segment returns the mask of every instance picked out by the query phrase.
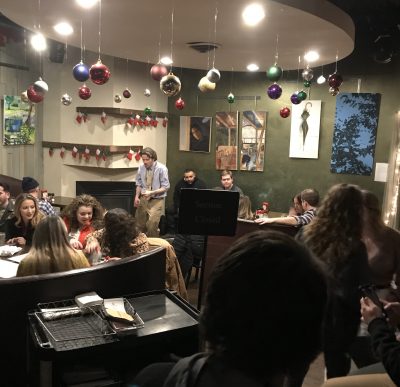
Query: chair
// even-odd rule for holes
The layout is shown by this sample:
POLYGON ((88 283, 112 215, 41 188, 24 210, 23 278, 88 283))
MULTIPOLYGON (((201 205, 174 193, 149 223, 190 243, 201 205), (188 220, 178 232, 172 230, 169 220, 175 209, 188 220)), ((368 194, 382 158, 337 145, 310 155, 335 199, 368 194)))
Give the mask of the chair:
POLYGON ((194 256, 193 258, 193 262, 192 266, 188 272, 186 276, 185 281, 186 288, 188 288, 192 274, 193 268, 195 269, 195 274, 194 278, 195 282, 197 282, 199 278, 200 270, 201 270, 202 258, 198 256, 194 256))

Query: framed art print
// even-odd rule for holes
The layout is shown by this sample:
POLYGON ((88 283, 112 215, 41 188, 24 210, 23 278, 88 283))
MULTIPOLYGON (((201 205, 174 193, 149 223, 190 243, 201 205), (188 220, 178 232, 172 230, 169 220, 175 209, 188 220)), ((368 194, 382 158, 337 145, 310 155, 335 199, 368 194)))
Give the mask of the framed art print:
POLYGON ((231 170, 237 170, 238 134, 238 112, 216 112, 216 170, 222 170, 226 169, 231 170))
POLYGON ((180 116, 180 127, 179 150, 183 151, 202 152, 210 152, 210 145, 212 117, 194 116, 180 116))

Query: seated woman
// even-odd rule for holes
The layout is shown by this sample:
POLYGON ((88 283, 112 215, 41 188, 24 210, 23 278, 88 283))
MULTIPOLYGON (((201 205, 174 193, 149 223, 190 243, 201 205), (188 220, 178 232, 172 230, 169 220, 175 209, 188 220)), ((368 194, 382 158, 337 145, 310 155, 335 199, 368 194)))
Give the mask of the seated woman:
POLYGON ((289 209, 288 216, 297 216, 302 215, 304 211, 303 210, 301 202, 301 192, 297 194, 292 198, 292 200, 293 204, 291 205, 289 209))
POLYGON ((246 196, 241 196, 239 200, 238 214, 238 218, 240 219, 249 220, 254 220, 254 215, 252 211, 250 198, 249 197, 245 195, 246 196))
POLYGON ((65 223, 70 241, 71 246, 76 249, 83 249, 87 253, 92 253, 93 250, 86 249, 86 237, 91 233, 99 229, 103 226, 104 209, 95 197, 86 194, 82 194, 73 199, 73 201, 66 207, 64 209, 62 213, 62 217, 65 223))
POLYGON ((38 203, 35 197, 27 193, 23 193, 17 196, 14 207, 14 216, 6 221, 6 244, 14 244, 21 247, 25 247, 29 248, 32 244, 33 235, 36 227, 39 222, 44 216, 38 207, 38 203))
POLYGON ((104 254, 117 259, 131 256, 137 253, 141 253, 149 250, 149 246, 146 235, 138 231, 135 218, 122 208, 115 208, 107 212, 104 218, 104 228, 93 232, 87 236, 86 241, 87 248, 92 251, 100 249, 104 254))
POLYGON ((90 265, 83 252, 75 250, 69 244, 65 226, 62 220, 57 216, 48 216, 39 222, 35 230, 32 247, 30 251, 18 266, 17 277, 50 273, 89 267, 90 265))

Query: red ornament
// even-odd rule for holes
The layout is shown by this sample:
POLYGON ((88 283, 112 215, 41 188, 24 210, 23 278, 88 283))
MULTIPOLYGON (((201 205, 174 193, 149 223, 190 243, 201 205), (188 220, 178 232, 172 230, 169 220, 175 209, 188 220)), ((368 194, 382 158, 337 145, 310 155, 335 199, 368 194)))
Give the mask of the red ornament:
POLYGON ((43 101, 44 97, 43 93, 37 92, 32 84, 27 90, 27 95, 29 100, 33 103, 39 103, 43 101))
POLYGON ((284 107, 280 109, 280 115, 282 118, 286 118, 290 116, 290 109, 288 107, 284 107))
POLYGON ((102 85, 106 83, 109 79, 111 75, 111 74, 107 66, 102 63, 100 59, 99 59, 96 64, 92 65, 89 71, 92 82, 98 85, 102 85))
POLYGON ((125 89, 123 92, 123 97, 125 98, 129 98, 131 97, 131 93, 129 89, 125 89))
POLYGON ((328 76, 328 83, 330 87, 335 88, 339 88, 343 82, 343 79, 341 75, 336 72, 328 76))
POLYGON ((168 74, 168 69, 162 64, 156 64, 154 65, 153 65, 150 71, 151 76, 153 80, 158 81, 160 81, 162 78, 168 74))
POLYGON ((79 97, 84 100, 88 100, 91 96, 91 91, 89 87, 88 88, 85 84, 79 88, 78 93, 79 97))
POLYGON ((176 99, 175 105, 176 109, 181 110, 183 110, 185 106, 185 101, 180 97, 177 101, 176 99))

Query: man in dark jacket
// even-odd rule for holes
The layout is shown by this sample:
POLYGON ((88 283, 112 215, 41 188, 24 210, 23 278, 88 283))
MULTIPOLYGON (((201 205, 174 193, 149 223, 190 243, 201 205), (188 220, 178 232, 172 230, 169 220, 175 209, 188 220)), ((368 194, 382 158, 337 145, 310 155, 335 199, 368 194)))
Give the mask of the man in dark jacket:
POLYGON ((10 198, 10 189, 7 183, 0 182, 0 232, 5 232, 5 226, 7 219, 13 217, 13 211, 14 207, 13 202, 10 198))

